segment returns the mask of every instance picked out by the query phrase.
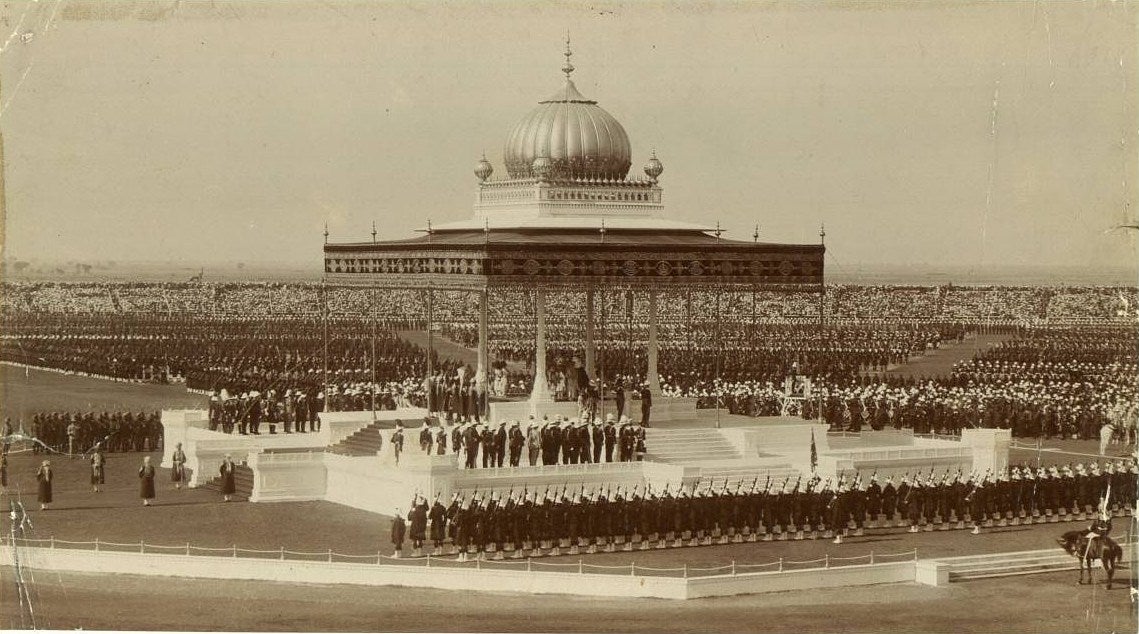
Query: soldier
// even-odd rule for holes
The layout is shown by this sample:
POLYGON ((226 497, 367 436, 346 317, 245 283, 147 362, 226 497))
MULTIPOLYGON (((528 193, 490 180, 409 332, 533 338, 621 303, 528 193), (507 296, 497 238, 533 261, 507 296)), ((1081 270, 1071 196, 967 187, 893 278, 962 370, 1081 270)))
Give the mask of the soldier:
POLYGON ((591 459, 593 463, 601 463, 601 453, 604 441, 604 432, 602 427, 597 419, 593 419, 588 430, 590 434, 590 443, 592 447, 592 452, 591 459))
POLYGON ((495 433, 490 430, 488 426, 484 424, 479 424, 476 426, 480 429, 479 438, 479 443, 482 454, 482 467, 486 468, 495 466, 496 452, 494 440, 495 433))
POLYGON ((430 454, 432 446, 433 438, 431 430, 429 426, 429 419, 425 419, 419 434, 419 444, 422 452, 430 454))
POLYGON ((845 532, 849 514, 846 506, 848 495, 848 491, 845 484, 840 481, 830 502, 830 518, 829 523, 834 531, 835 536, 833 542, 835 544, 841 544, 844 532, 845 532))
POLYGON ((868 528, 877 528, 878 522, 882 512, 882 490, 876 476, 876 472, 871 475, 865 490, 866 510, 868 517, 868 528))
POLYGON ((987 475, 975 480, 965 498, 965 500, 970 506, 970 513, 973 526, 972 534, 976 535, 980 534, 986 507, 986 497, 988 493, 985 487, 987 475))
POLYGON ((464 424, 458 425, 458 428, 465 428, 462 435, 463 441, 463 447, 466 453, 466 469, 472 469, 476 468, 476 463, 480 441, 480 437, 478 429, 472 424, 464 424))
POLYGON ((78 434, 80 429, 77 423, 73 421, 67 426, 66 430, 68 442, 68 453, 69 459, 74 459, 74 450, 78 434))
POLYGON ((512 423, 509 432, 509 452, 510 450, 509 463, 511 467, 519 467, 523 446, 525 442, 525 437, 520 428, 519 423, 516 421, 512 423))
POLYGON ((617 442, 617 431, 614 422, 613 414, 606 415, 606 421, 603 432, 605 452, 605 462, 609 463, 613 461, 613 449, 617 442))
POLYGON ((101 451, 100 447, 96 445, 91 455, 90 461, 91 465, 91 483, 93 491, 97 493, 101 491, 101 487, 105 482, 105 458, 101 451))
POLYGON ((504 463, 508 441, 508 433, 505 426, 505 421, 499 421, 498 429, 494 433, 493 441, 494 449, 494 467, 502 467, 504 463))
POLYGON ((396 508, 394 514, 391 525, 390 533, 390 537, 393 548, 393 558, 400 558, 402 555, 402 548, 406 532, 406 525, 401 513, 401 509, 396 508))
POLYGON ((185 453, 182 448, 182 443, 177 443, 171 459, 172 463, 171 477, 177 489, 181 488, 182 484, 185 480, 185 465, 187 458, 185 453))
POLYGON ((650 423, 650 416, 652 404, 652 394, 647 383, 645 383, 640 390, 641 408, 641 420, 640 425, 643 427, 648 427, 650 423))
MULTIPOLYGON (((625 404, 626 396, 622 381, 618 381, 615 386, 614 392, 616 408, 616 416, 619 420, 624 417, 625 404)), ((607 463, 612 461, 607 459, 607 463)))
POLYGON ((578 456, 580 463, 584 464, 593 462, 592 427, 596 426, 595 424, 591 425, 588 421, 582 421, 578 434, 578 456))
POLYGON ((441 504, 439 494, 437 493, 429 513, 430 527, 430 536, 434 546, 432 554, 436 556, 442 555, 443 544, 447 535, 447 519, 448 509, 441 504))
POLYGON ((411 509, 408 514, 409 532, 413 547, 413 552, 412 556, 417 557, 421 556, 423 543, 426 539, 426 534, 428 515, 428 507, 425 498, 417 494, 412 499, 411 509))
POLYGON ((446 454, 448 433, 441 423, 435 430, 434 439, 434 443, 436 450, 436 455, 442 456, 446 454))
POLYGON ((395 428, 390 437, 390 442, 392 447, 395 463, 398 467, 404 443, 404 434, 402 422, 397 420, 395 428))
POLYGON ((884 528, 892 526, 896 516, 897 508, 898 492, 893 482, 892 476, 886 478, 885 484, 882 489, 881 502, 881 513, 884 528))

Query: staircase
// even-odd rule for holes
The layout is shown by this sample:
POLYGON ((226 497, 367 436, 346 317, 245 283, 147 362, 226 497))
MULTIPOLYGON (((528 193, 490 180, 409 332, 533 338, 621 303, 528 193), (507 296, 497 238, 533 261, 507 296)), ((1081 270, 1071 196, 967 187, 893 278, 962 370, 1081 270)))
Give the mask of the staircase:
MULTIPOLYGON (((950 566, 949 577, 950 582, 956 581, 1031 574, 1075 569, 1077 560, 1060 549, 1054 549, 957 557, 937 560, 950 566)), ((1128 549, 1124 548, 1124 561, 1128 559, 1128 549)), ((1097 563, 1094 569, 1102 575, 1102 570, 1097 563)))
POLYGON ((703 465, 700 472, 701 480, 714 481, 718 484, 724 480, 729 491, 738 485, 744 490, 750 490, 753 481, 761 490, 770 477, 770 484, 773 488, 781 486, 787 480, 794 482, 800 475, 800 471, 787 463, 769 464, 754 461, 738 460, 703 465))
POLYGON ((650 428, 645 430, 646 460, 676 464, 706 464, 710 462, 742 460, 742 456, 730 442, 716 429, 662 429, 650 428))
POLYGON ((347 456, 374 456, 382 449, 383 443, 380 433, 381 422, 377 421, 357 431, 350 436, 326 449, 329 452, 347 456))
MULTIPOLYGON (((234 473, 235 489, 234 498, 248 500, 252 494, 254 473, 251 468, 244 463, 235 465, 234 473)), ((206 482, 203 488, 221 493, 221 476, 219 475, 206 482)))

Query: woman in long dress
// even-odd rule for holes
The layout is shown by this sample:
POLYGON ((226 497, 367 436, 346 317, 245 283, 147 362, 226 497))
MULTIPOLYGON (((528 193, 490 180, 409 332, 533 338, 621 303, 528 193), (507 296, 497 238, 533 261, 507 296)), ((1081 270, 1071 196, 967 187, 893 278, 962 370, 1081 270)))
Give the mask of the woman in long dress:
POLYGON ((150 506, 150 500, 154 499, 155 495, 155 480, 156 470, 151 463, 149 455, 143 458, 143 463, 138 472, 140 480, 140 496, 142 497, 144 506, 150 506))
POLYGON ((233 462, 231 456, 227 454, 220 467, 219 471, 221 478, 221 486, 224 502, 230 501, 231 497, 236 491, 235 478, 235 470, 236 466, 233 462))
POLYGON ((38 469, 36 475, 38 483, 38 498, 41 510, 46 510, 48 504, 53 501, 52 488, 53 478, 54 474, 51 468, 51 464, 49 460, 44 460, 38 469))

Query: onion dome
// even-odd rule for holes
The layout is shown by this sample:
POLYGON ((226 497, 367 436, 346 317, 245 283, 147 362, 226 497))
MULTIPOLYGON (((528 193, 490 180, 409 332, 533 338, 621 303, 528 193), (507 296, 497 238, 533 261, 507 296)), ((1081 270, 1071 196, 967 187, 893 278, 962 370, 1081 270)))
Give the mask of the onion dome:
POLYGON ((480 182, 485 182, 490 177, 493 172, 493 167, 486 158, 484 154, 475 166, 474 173, 480 182))
POLYGON ((644 172, 649 178, 651 182, 656 183, 660 175, 664 170, 663 165, 657 158, 654 150, 649 161, 644 166, 644 172))
POLYGON ((568 59, 570 54, 567 47, 567 61, 563 71, 567 75, 563 87, 520 120, 511 133, 504 148, 504 162, 511 178, 532 178, 535 158, 546 157, 549 161, 551 170, 549 176, 555 179, 587 179, 624 180, 631 165, 631 145, 625 130, 614 117, 580 93, 570 78, 573 68, 568 59))

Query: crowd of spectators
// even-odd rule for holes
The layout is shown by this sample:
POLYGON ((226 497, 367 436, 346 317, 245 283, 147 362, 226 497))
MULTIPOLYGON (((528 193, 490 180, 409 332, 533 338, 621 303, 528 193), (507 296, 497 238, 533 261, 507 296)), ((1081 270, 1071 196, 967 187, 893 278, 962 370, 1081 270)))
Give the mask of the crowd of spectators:
MULTIPOLYGON (((822 297, 812 291, 780 292, 758 290, 736 293, 705 291, 662 290, 658 294, 657 308, 659 320, 680 322, 716 317, 729 321, 798 321, 818 318, 821 306, 825 318, 844 320, 897 321, 1079 323, 1090 321, 1134 321, 1139 303, 1139 289, 1132 287, 1076 286, 961 286, 951 284, 934 286, 874 285, 828 285, 822 297)), ((324 288, 320 283, 204 283, 200 282, 166 283, 23 282, 9 281, 0 284, 0 310, 43 313, 188 314, 203 316, 320 316, 323 295, 333 314, 367 316, 373 312, 391 319, 423 320, 427 314, 428 292, 415 290, 385 290, 374 295, 368 289, 324 288)), ((618 290, 596 293, 595 307, 611 323, 643 320, 649 309, 647 294, 618 290)), ((433 316, 440 323, 469 320, 478 310, 476 294, 458 291, 434 291, 430 294, 433 316)), ((531 321, 535 293, 517 290, 491 293, 490 313, 505 321, 531 321)), ((579 314, 585 300, 583 291, 546 293, 547 315, 579 314)))

